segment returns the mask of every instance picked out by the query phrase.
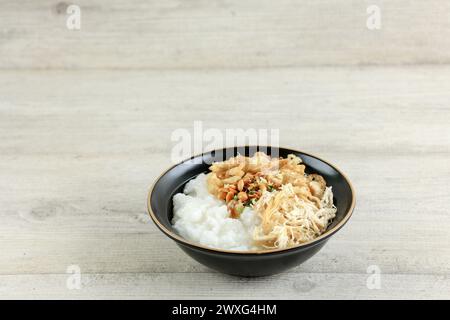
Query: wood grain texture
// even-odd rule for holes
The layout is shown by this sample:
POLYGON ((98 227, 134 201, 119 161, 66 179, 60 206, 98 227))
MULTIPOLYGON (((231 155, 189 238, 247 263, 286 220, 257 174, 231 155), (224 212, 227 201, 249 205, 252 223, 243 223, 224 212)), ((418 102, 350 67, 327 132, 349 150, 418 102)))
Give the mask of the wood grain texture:
POLYGON ((375 0, 298 1, 290 0, 252 0, 248 1, 228 0, 170 0, 166 1, 118 0, 80 0, 74 1, 48 0, 34 1, 30 0, 14 1, 0 0, 0 68, 6 69, 29 68, 41 69, 118 68, 157 69, 295 67, 302 66, 329 65, 442 64, 450 62, 450 2, 439 0, 418 1, 406 0, 389 1, 375 0), (81 31, 68 30, 66 26, 67 6, 73 3, 81 7, 81 31), (367 6, 377 4, 381 10, 381 30, 370 31, 366 26, 367 6))
POLYGON ((448 298, 449 278, 445 276, 427 275, 396 275, 384 274, 381 290, 369 290, 366 286, 366 275, 362 274, 322 273, 287 273, 270 277, 250 279, 246 278, 238 278, 216 273, 148 273, 130 274, 87 274, 82 276, 82 290, 68 290, 66 286, 67 275, 40 275, 0 276, 1 285, 0 292, 9 292, 8 297, 25 297, 29 299, 43 298, 66 299, 98 298, 107 299, 209 299, 213 298, 220 299, 337 299, 386 299, 386 297, 401 299, 407 299, 448 298), (48 288, 46 292, 41 291, 42 286, 48 288), (17 287, 22 288, 23 292, 16 291, 17 287))
POLYGON ((262 298, 266 297, 294 299, 315 298, 450 298, 450 226, 449 213, 450 189, 448 183, 450 172, 450 66, 420 66, 416 67, 360 67, 233 70, 170 70, 162 71, 88 70, 68 71, 14 70, 0 72, 0 298, 237 298, 262 298), (244 279, 218 274, 191 260, 153 225, 146 214, 145 203, 149 186, 162 170, 170 165, 171 132, 179 127, 191 130, 195 120, 202 120, 205 128, 280 128, 280 144, 317 154, 334 163, 350 176, 357 193, 356 211, 350 221, 313 259, 286 273, 268 278, 244 279), (82 272, 82 290, 68 290, 66 268, 71 265, 79 265, 82 272), (369 290, 366 285, 367 267, 377 265, 381 270, 381 290, 369 290))

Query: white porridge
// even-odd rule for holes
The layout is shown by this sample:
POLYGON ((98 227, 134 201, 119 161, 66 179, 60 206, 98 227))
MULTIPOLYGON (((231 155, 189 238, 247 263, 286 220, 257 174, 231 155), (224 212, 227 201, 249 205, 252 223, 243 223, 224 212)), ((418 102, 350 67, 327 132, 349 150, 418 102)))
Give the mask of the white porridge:
POLYGON ((231 218, 228 213, 226 204, 213 196, 209 193, 206 187, 206 175, 201 173, 198 177, 188 182, 183 193, 178 193, 173 197, 174 211, 174 215, 172 223, 177 232, 185 238, 203 245, 220 249, 241 250, 247 250, 258 249, 258 247, 253 245, 252 235, 254 228, 260 221, 251 208, 246 207, 238 219, 231 218))

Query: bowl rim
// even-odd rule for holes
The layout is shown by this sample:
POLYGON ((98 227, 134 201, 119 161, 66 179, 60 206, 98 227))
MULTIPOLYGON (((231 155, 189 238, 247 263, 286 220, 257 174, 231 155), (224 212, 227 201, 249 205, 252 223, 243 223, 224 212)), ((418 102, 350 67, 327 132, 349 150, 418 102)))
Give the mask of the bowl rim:
POLYGON ((317 156, 310 153, 282 146, 274 147, 272 146, 246 145, 244 146, 235 146, 213 149, 209 151, 205 151, 199 154, 194 155, 171 166, 160 174, 153 182, 148 192, 147 201, 147 212, 150 216, 154 224, 167 236, 178 243, 204 251, 234 255, 266 255, 289 252, 314 246, 330 237, 343 227, 345 225, 352 215, 356 204, 356 199, 354 187, 348 178, 339 168, 327 161, 317 156), (278 249, 242 250, 238 250, 222 249, 210 247, 188 240, 173 232, 166 228, 158 219, 154 213, 151 204, 151 200, 154 188, 161 178, 168 172, 177 166, 178 166, 195 158, 211 153, 218 150, 226 150, 232 148, 236 149, 243 148, 269 148, 284 149, 306 155, 314 158, 327 164, 337 171, 345 180, 350 187, 351 197, 351 203, 349 208, 341 221, 332 228, 326 231, 312 241, 301 244, 288 248, 278 249))

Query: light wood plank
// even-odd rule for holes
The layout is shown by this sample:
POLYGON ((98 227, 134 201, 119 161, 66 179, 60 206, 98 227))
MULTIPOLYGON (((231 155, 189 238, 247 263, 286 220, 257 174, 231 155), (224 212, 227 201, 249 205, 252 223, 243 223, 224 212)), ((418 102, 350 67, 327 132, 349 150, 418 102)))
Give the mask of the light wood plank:
POLYGON ((328 1, 257 0, 244 1, 232 0, 214 0, 124 1, 78 0, 73 3, 81 7, 81 30, 74 31, 66 29, 66 9, 69 3, 57 0, 25 1, 4 1, 0 1, 0 68, 62 68, 67 69, 90 68, 145 68, 158 69, 287 67, 321 65, 441 64, 450 62, 450 20, 448 16, 450 2, 441 0, 417 1, 408 0, 384 1, 377 0, 369 1, 348 0, 328 1), (375 4, 381 8, 381 30, 370 31, 366 26, 367 7, 375 4))
POLYGON ((80 289, 68 290, 66 284, 68 274, 54 275, 42 275, 0 276, 0 297, 17 297, 29 299, 45 298, 50 299, 74 299, 78 298, 105 299, 209 299, 270 299, 395 299, 448 299, 449 295, 450 281, 448 276, 422 275, 399 275, 381 274, 381 289, 368 289, 366 285, 367 275, 357 274, 323 274, 319 273, 301 274, 285 274, 269 277, 251 279, 233 277, 216 273, 180 273, 165 274, 151 273, 152 274, 92 274, 82 275, 82 285, 80 289))

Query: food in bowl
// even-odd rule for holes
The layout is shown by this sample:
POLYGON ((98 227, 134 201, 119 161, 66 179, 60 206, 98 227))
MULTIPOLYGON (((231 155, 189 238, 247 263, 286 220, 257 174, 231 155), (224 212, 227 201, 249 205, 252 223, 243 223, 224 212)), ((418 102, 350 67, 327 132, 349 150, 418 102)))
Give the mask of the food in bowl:
MULTIPOLYGON (((267 146, 246 146, 212 150, 187 159, 173 166, 163 173, 155 182, 148 195, 147 201, 148 211, 153 222, 166 236, 174 241, 184 253, 205 266, 223 273, 241 276, 264 276, 276 274, 297 266, 311 258, 321 250, 326 244, 350 219, 354 210, 356 201, 355 192, 350 181, 343 172, 328 162, 313 155, 297 150, 267 146), (209 168, 211 163, 224 161, 223 155, 240 155, 253 156, 256 150, 268 152, 272 157, 279 156, 286 158, 291 154, 299 156, 305 166, 306 173, 319 174, 325 179, 327 186, 332 186, 333 200, 337 210, 334 217, 324 233, 310 241, 302 244, 284 249, 280 249, 244 250, 222 249, 209 245, 201 245, 200 241, 192 240, 182 236, 175 228, 172 222, 174 216, 173 195, 183 191, 187 181, 196 178, 199 174, 212 172, 209 168)), ((225 209, 225 214, 230 218, 225 200, 219 202, 225 209)), ((217 200, 217 196, 208 192, 205 194, 217 200)), ((208 190, 206 183, 209 175, 204 175, 206 190, 208 190)), ((238 219, 243 219, 241 214, 238 219)))
POLYGON ((174 215, 172 221, 173 228, 184 238, 211 248, 246 251, 290 248, 313 240, 325 232, 335 216, 337 210, 333 202, 333 194, 331 186, 327 186, 325 179, 319 174, 307 174, 301 158, 291 153, 285 158, 271 157, 262 152, 257 152, 251 157, 238 155, 225 161, 213 163, 210 167, 210 173, 201 174, 187 183, 182 193, 175 194, 173 198, 174 215))

